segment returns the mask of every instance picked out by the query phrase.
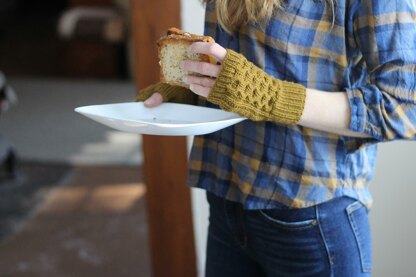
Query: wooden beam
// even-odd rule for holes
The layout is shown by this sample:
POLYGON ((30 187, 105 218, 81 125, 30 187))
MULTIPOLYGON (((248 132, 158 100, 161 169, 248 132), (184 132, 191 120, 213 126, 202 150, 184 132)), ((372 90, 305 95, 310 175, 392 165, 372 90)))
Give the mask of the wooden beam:
MULTIPOLYGON (((173 137, 143 136, 144 176, 147 189, 146 199, 148 212, 149 232, 153 276, 196 276, 195 250, 191 206, 190 191, 186 184, 187 180, 187 149, 185 137, 173 137)), ((138 90, 159 81, 159 69, 156 45, 157 40, 169 27, 180 26, 180 0, 131 0, 133 46, 135 55, 135 76, 138 90)))

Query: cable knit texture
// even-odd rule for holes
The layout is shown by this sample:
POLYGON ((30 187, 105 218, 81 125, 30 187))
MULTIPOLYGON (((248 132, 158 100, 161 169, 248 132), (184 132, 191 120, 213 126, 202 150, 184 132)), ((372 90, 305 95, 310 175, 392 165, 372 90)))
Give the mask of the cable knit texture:
POLYGON ((136 102, 144 101, 150 97, 153 93, 157 92, 161 94, 163 98, 163 102, 181 103, 186 104, 196 104, 197 102, 198 96, 190 91, 190 90, 182 87, 174 86, 168 84, 162 83, 156 83, 158 84, 151 85, 139 91, 136 96, 136 102))
POLYGON ((243 56, 228 48, 226 57, 223 63, 221 71, 208 97, 209 101, 220 106, 224 110, 234 112, 253 120, 258 121, 273 121, 289 125, 298 123, 302 114, 304 108, 306 95, 304 86, 294 83, 280 80, 272 77, 252 63, 243 56))

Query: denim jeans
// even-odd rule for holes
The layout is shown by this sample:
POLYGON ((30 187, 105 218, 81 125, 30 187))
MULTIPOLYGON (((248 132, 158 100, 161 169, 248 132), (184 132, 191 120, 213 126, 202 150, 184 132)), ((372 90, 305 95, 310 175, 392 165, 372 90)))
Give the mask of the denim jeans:
POLYGON ((367 209, 359 202, 348 197, 337 198, 313 207, 301 209, 244 210, 241 204, 220 198, 210 193, 206 193, 210 207, 210 212, 207 248, 206 277, 229 277, 236 276, 240 277, 251 276, 255 277, 268 276, 333 276, 338 277, 347 276, 352 277, 371 276, 371 244, 370 229, 367 209))

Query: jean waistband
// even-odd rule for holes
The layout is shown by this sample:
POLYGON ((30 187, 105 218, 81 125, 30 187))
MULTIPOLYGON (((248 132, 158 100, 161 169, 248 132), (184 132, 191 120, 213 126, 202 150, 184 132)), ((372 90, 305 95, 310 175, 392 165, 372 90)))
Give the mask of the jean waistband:
MULTIPOLYGON (((297 209, 293 209, 289 208, 285 209, 270 209, 284 217, 286 213, 288 217, 301 214, 305 217, 315 218, 317 209, 321 212, 327 211, 333 213, 344 211, 349 205, 357 201, 358 200, 345 196, 337 197, 317 205, 305 208, 297 209)), ((211 192, 207 192, 207 199, 210 204, 212 208, 225 206, 232 207, 243 210, 243 206, 241 203, 228 200, 224 198, 217 196, 211 192)), ((258 210, 245 210, 248 213, 255 212, 258 210)))

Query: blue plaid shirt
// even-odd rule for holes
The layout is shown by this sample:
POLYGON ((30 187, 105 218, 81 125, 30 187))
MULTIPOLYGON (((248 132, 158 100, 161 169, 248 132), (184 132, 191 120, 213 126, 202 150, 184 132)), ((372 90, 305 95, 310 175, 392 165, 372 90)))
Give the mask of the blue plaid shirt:
MULTIPOLYGON (((412 0, 337 0, 334 11, 324 0, 287 0, 283 9, 277 10, 266 26, 250 25, 242 28, 236 33, 230 36, 218 26, 213 4, 208 4, 206 14, 206 34, 214 37, 219 44, 242 54, 270 75, 280 79, 299 83, 307 87, 329 92, 344 91, 348 96, 351 109, 350 130, 368 134, 372 138, 364 139, 341 136, 298 126, 285 126, 270 122, 254 122, 249 120, 211 134, 195 137, 194 144, 191 152, 189 181, 191 186, 205 189, 229 200, 241 202, 246 209, 291 208, 301 208, 315 205, 337 197, 348 196, 359 200, 367 206, 371 206, 372 200, 368 185, 373 176, 378 142, 402 139, 414 139, 416 135, 415 89, 416 85, 416 2, 412 0)), ((208 101, 202 105, 212 106, 208 101)))

